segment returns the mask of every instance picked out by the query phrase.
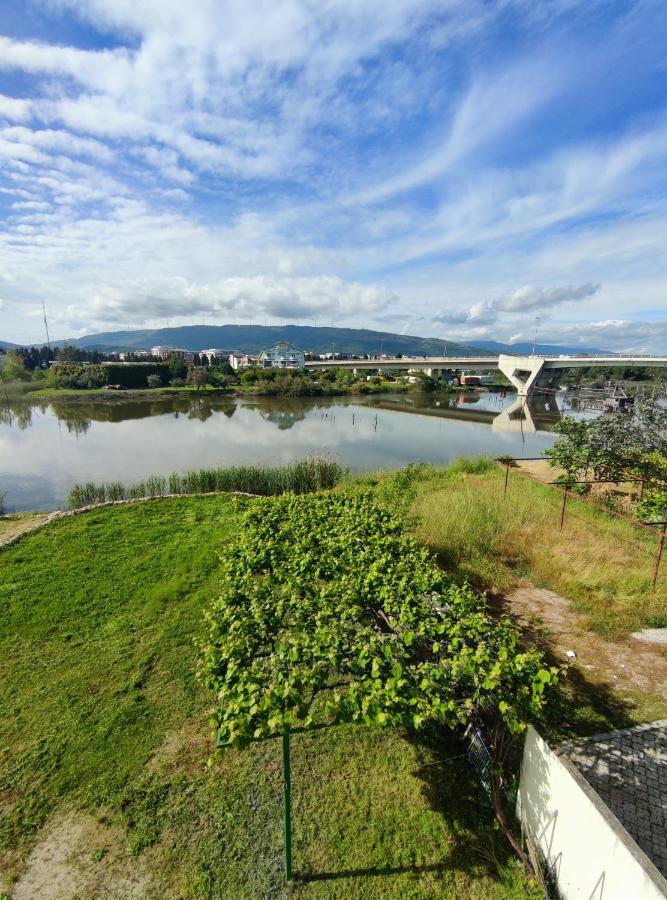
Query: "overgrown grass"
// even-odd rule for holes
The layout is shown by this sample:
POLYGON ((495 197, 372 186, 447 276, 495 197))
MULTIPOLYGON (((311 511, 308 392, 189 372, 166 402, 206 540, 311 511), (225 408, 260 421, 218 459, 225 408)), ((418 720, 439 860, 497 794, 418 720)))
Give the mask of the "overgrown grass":
POLYGON ((68 502, 70 508, 78 508, 101 502, 159 496, 236 491, 259 495, 278 495, 289 491, 299 494, 332 488, 341 480, 344 471, 336 461, 322 457, 315 457, 288 464, 282 467, 256 466, 241 466, 174 473, 167 477, 153 476, 127 487, 119 482, 88 483, 75 485, 69 493, 68 502))
MULTIPOLYGON (((575 608, 587 616, 591 628, 611 640, 642 627, 667 626, 667 563, 663 564, 656 589, 652 587, 653 570, 659 537, 574 499, 568 499, 563 530, 560 526, 562 495, 514 472, 510 471, 507 496, 503 497, 505 473, 494 466, 488 457, 469 460, 458 460, 442 471, 429 466, 413 467, 411 489, 400 488, 398 494, 408 498, 405 514, 413 518, 417 537, 437 554, 444 566, 483 589, 506 591, 524 576, 540 585, 560 592, 575 602, 575 608)), ((395 484, 406 477, 405 472, 379 478, 376 490, 390 495, 395 484)), ((393 503, 400 503, 400 497, 391 497, 393 503)))
MULTIPOLYGON (((20 876, 26 855, 46 825, 73 808, 88 811, 116 827, 125 870, 140 866, 150 874, 142 897, 247 898, 288 896, 282 873, 282 796, 280 743, 271 741, 226 755, 210 769, 203 764, 213 748, 207 720, 211 697, 196 685, 194 639, 204 633, 202 610, 215 595, 220 555, 251 498, 222 496, 190 497, 104 509, 55 523, 0 552, 0 677, 3 701, 0 707, 0 872, 20 876)), ((508 898, 540 896, 514 863, 455 738, 413 740, 397 731, 345 727, 293 738, 295 895, 327 898, 424 897, 508 898)), ((89 865, 104 868, 99 852, 89 865)))
POLYGON ((13 381, 9 382, 0 383, 0 402, 5 401, 9 401, 23 398, 28 394, 32 394, 40 389, 42 382, 38 381, 13 381))
MULTIPOLYGON (((353 491, 372 485, 380 498, 394 510, 400 511, 421 542, 434 551, 453 576, 496 594, 506 593, 526 580, 564 595, 581 615, 578 627, 583 639, 588 628, 609 640, 624 640, 629 631, 667 625, 667 564, 664 560, 656 591, 651 584, 658 538, 577 500, 568 500, 563 532, 559 529, 562 495, 510 471, 507 498, 503 499, 505 471, 495 467, 489 458, 460 460, 441 470, 427 464, 416 464, 394 473, 385 473, 348 482, 340 489, 353 491)), ((662 718, 667 714, 666 698, 646 690, 615 687, 608 672, 594 678, 574 668, 562 683, 556 703, 552 705, 549 731, 554 740, 575 734, 591 734, 662 718)), ((577 632, 571 636, 576 647, 577 632)))

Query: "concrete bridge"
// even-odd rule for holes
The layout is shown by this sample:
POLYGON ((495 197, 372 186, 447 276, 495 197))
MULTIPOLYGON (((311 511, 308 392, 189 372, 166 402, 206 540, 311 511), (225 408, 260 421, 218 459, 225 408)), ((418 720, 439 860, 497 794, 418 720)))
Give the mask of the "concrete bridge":
POLYGON ((396 358, 336 360, 310 360, 305 363, 307 369, 351 369, 355 372, 367 370, 422 370, 434 377, 447 370, 462 369, 470 371, 485 371, 500 370, 517 390, 519 396, 526 397, 542 390, 555 389, 559 387, 566 372, 574 368, 597 367, 667 367, 667 356, 638 357, 622 356, 524 356, 501 355, 497 356, 396 358))

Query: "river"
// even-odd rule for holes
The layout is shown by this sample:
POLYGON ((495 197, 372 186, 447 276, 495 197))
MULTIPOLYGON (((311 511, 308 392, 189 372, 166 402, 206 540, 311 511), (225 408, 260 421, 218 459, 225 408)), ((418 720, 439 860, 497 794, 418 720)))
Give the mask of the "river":
POLYGON ((442 465, 457 456, 479 454, 537 456, 555 440, 551 430, 568 402, 562 397, 538 400, 528 408, 519 409, 515 395, 456 393, 443 397, 414 394, 373 397, 312 399, 270 398, 236 399, 220 396, 165 398, 150 400, 68 400, 10 404, 0 407, 0 494, 4 493, 7 511, 64 509, 70 488, 77 482, 115 480, 129 484, 152 474, 167 475, 173 471, 239 464, 280 464, 312 454, 330 454, 354 473, 400 467, 411 461, 429 461, 442 465))

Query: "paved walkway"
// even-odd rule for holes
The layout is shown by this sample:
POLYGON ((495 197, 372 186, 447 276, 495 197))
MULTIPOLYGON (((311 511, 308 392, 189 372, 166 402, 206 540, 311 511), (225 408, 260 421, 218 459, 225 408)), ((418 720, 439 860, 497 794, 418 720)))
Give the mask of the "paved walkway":
POLYGON ((637 843, 666 878, 667 876, 667 719, 641 726, 562 744, 560 749, 576 766, 637 843))

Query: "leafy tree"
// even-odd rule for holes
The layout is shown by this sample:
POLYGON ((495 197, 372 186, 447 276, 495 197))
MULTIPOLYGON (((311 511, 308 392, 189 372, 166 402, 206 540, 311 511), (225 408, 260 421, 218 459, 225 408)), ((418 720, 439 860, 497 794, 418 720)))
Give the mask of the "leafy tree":
POLYGON ((191 366, 187 372, 186 383, 190 386, 195 386, 198 392, 207 382, 207 371, 204 367, 198 366, 200 367, 191 366))
POLYGON ((217 697, 214 718, 219 744, 243 747, 252 741, 315 725, 351 722, 419 730, 431 725, 457 728, 475 722, 489 734, 494 763, 491 794, 498 819, 520 857, 528 864, 519 842, 512 835, 503 804, 501 786, 511 750, 530 719, 540 715, 545 703, 545 689, 556 681, 558 670, 546 666, 538 650, 522 648, 518 630, 509 618, 492 618, 483 599, 466 587, 455 586, 405 531, 400 520, 368 495, 322 494, 306 498, 290 495, 254 503, 223 559, 221 593, 207 612, 208 638, 201 647, 200 676, 217 697))
POLYGON ((545 452, 548 458, 556 465, 564 469, 570 481, 585 477, 613 482, 619 482, 630 476, 643 478, 647 480, 662 480, 665 476, 665 458, 667 454, 667 410, 654 400, 636 402, 633 412, 603 415, 591 420, 576 420, 567 416, 554 427, 559 436, 554 446, 545 452))
POLYGON ((156 374, 150 374, 147 378, 147 383, 149 387, 153 389, 158 388, 162 386, 162 380, 160 376, 156 374))
POLYGON ((14 381, 26 381, 31 378, 26 368, 23 356, 19 351, 13 350, 8 353, 8 362, 1 371, 2 380, 7 382, 14 381))
POLYGON ((176 356, 171 356, 168 362, 168 366, 170 373, 172 383, 175 378, 185 379, 187 372, 187 367, 183 361, 183 360, 176 356))

